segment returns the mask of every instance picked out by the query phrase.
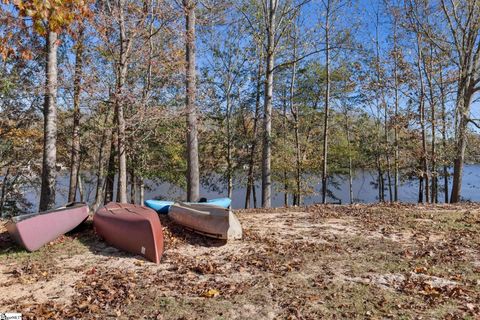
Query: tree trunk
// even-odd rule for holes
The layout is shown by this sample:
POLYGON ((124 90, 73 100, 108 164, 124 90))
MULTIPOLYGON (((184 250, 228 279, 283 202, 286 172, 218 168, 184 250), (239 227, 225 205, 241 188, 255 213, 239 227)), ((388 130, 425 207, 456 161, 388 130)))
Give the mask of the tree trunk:
MULTIPOLYGON (((154 12, 154 0, 149 1, 150 12, 148 32, 148 53, 147 66, 144 78, 144 84, 142 92, 142 102, 141 104, 143 108, 140 119, 142 123, 144 120, 144 114, 146 113, 148 106, 148 101, 150 94, 152 83, 152 63, 154 56, 154 26, 156 19, 154 12)), ((145 151, 145 147, 140 150, 132 150, 132 153, 140 158, 139 164, 135 166, 136 172, 135 180, 134 184, 135 202, 140 205, 144 205, 144 198, 145 190, 144 179, 142 175, 146 167, 146 163, 145 156, 148 151, 145 151)), ((137 143, 134 136, 134 143, 137 143)))
POLYGON ((140 199, 140 204, 143 205, 145 200, 145 189, 144 180, 142 179, 140 179, 140 184, 139 186, 140 190, 140 194, 139 201, 140 199))
POLYGON ((127 203, 127 177, 126 154, 126 150, 125 145, 126 141, 125 136, 125 123, 122 103, 119 103, 117 117, 118 115, 118 146, 119 166, 118 187, 118 191, 117 200, 121 203, 127 203))
POLYGON ((424 202, 423 197, 423 181, 424 183, 423 179, 423 175, 419 176, 419 184, 418 199, 418 203, 422 203, 424 202))
POLYGON ((83 180, 81 174, 79 174, 78 177, 78 188, 80 197, 80 201, 83 202, 84 202, 85 199, 84 194, 83 180))
POLYGON ((351 130, 348 117, 348 109, 346 109, 345 112, 345 128, 347 140, 348 161, 348 165, 349 189, 349 196, 350 204, 353 204, 353 175, 352 156, 351 143, 350 130, 351 130))
POLYGON ((298 32, 296 22, 294 26, 293 46, 292 67, 290 87, 290 110, 293 116, 294 126, 295 152, 295 163, 296 169, 295 173, 296 187, 296 191, 294 197, 293 205, 300 206, 301 200, 301 154, 299 136, 299 108, 295 105, 294 100, 296 73, 297 46, 297 42, 298 32))
POLYGON ((272 119, 273 96, 274 66, 275 42, 276 16, 277 0, 269 0, 267 21, 268 25, 266 58, 265 81, 265 95, 264 108, 263 131, 262 173, 262 207, 267 208, 271 207, 272 184, 271 175, 271 141, 272 119))
POLYGON ((391 184, 390 166, 388 134, 388 110, 384 90, 385 84, 383 83, 380 67, 381 62, 380 55, 379 26, 380 26, 379 15, 377 12, 376 19, 376 36, 375 40, 376 44, 376 66, 377 86, 376 99, 377 115, 378 119, 377 123, 378 127, 377 139, 378 143, 377 150, 377 158, 378 156, 377 165, 378 165, 379 197, 380 202, 385 202, 385 189, 384 170, 382 162, 382 154, 385 158, 386 162, 386 172, 390 201, 394 200, 393 199, 391 184), (384 120, 383 124, 384 128, 383 142, 382 144, 381 131, 381 111, 383 105, 383 114, 384 120))
POLYGON ((302 196, 301 171, 301 157, 299 130, 299 120, 298 109, 295 117, 294 115, 294 127, 295 145, 296 167, 296 173, 295 177, 296 183, 296 193, 295 197, 296 201, 295 201, 294 205, 301 206, 302 196))
POLYGON ((394 17, 394 33, 393 37, 394 45, 394 103, 395 107, 394 114, 395 118, 394 129, 394 201, 398 202, 399 176, 399 149, 398 130, 399 126, 397 122, 398 122, 399 103, 399 94, 398 71, 398 64, 397 31, 397 19, 398 18, 394 17))
POLYGON ((349 156, 349 194, 350 204, 352 204, 354 203, 353 192, 353 173, 352 162, 352 158, 350 154, 349 156))
POLYGON ((260 111, 261 79, 263 70, 262 65, 263 64, 261 50, 260 48, 260 54, 258 66, 257 75, 255 106, 254 116, 253 121, 253 130, 249 158, 248 173, 246 194, 245 203, 245 208, 250 208, 250 199, 252 191, 253 193, 254 203, 254 207, 256 207, 255 181, 254 175, 255 155, 257 143, 258 121, 260 111))
POLYGON ((107 158, 111 158, 109 154, 113 150, 105 150, 107 141, 110 141, 111 129, 107 128, 109 124, 110 112, 110 106, 105 113, 104 127, 102 131, 102 136, 99 148, 98 162, 97 173, 97 184, 96 189, 95 200, 93 208, 94 212, 95 210, 100 207, 105 197, 105 164, 107 158), (104 151, 106 151, 107 156, 104 155, 104 151))
POLYGON ((437 183, 438 183, 436 168, 436 108, 436 100, 434 90, 434 86, 432 78, 434 77, 432 59, 433 61, 433 46, 434 45, 430 44, 430 49, 429 62, 428 67, 424 58, 424 69, 429 89, 429 101, 431 112, 431 177, 431 203, 438 203, 437 183))
POLYGON ((81 82, 83 74, 83 28, 81 27, 77 41, 76 52, 74 83, 73 108, 73 124, 72 141, 71 152, 70 175, 69 189, 68 202, 74 202, 76 199, 76 194, 79 176, 80 166, 80 120, 81 116, 80 107, 81 82))
POLYGON ((136 187, 137 189, 136 182, 136 178, 135 173, 133 168, 131 168, 130 171, 130 203, 132 204, 136 204, 136 196, 137 192, 136 187))
POLYGON ((391 179, 391 168, 390 157, 389 152, 390 152, 389 148, 388 129, 388 105, 385 100, 384 94, 382 88, 382 98, 384 106, 384 131, 385 155, 387 167, 386 170, 388 186, 389 196, 389 202, 393 202, 392 182, 391 179))
POLYGON ((44 139, 41 192, 39 210, 40 211, 52 210, 55 206, 56 171, 56 140, 57 136, 56 113, 57 81, 57 51, 58 47, 57 38, 57 33, 48 30, 46 45, 47 56, 46 67, 46 76, 44 110, 44 139))
POLYGON ((196 21, 195 10, 195 3, 191 0, 183 0, 183 4, 186 16, 186 108, 187 134, 186 133, 187 144, 187 201, 198 201, 200 194, 198 145, 196 97, 196 80, 195 41, 195 25, 196 21))
POLYGON ((379 198, 379 202, 383 202, 385 201, 384 188, 384 174, 382 169, 380 160, 380 156, 377 156, 377 161, 378 179, 379 198))
POLYGON ((389 202, 393 202, 392 182, 391 179, 391 167, 390 158, 389 151, 390 153, 389 145, 390 143, 388 137, 388 105, 385 99, 384 93, 382 88, 382 97, 384 108, 384 137, 385 149, 384 149, 387 168, 386 166, 387 182, 388 182, 389 202))
POLYGON ((466 145, 464 135, 465 137, 463 126, 464 126, 463 122, 463 116, 460 122, 460 131, 459 140, 456 147, 457 151, 456 152, 456 156, 454 160, 454 167, 452 189, 451 198, 450 203, 456 203, 460 201, 461 188, 463 172, 463 162, 465 150, 466 145))
POLYGON ((450 203, 458 203, 461 199, 461 189, 462 183, 464 162, 466 145, 467 141, 466 142, 467 137, 466 133, 469 120, 469 113, 473 92, 466 92, 463 100, 459 109, 460 111, 459 118, 459 128, 456 145, 456 153, 454 163, 453 181, 452 186, 451 198, 450 203))
POLYGON ((384 148, 386 163, 386 170, 388 187, 389 197, 389 202, 393 202, 392 182, 391 179, 391 167, 390 158, 389 151, 390 153, 389 147, 390 141, 389 143, 388 134, 388 105, 385 99, 385 96, 384 91, 382 86, 382 103, 384 107, 384 138, 385 148, 384 148))
POLYGON ((420 85, 419 102, 419 110, 420 122, 422 141, 422 154, 421 158, 422 170, 423 179, 425 184, 424 190, 425 194, 425 200, 428 204, 429 200, 429 172, 427 156, 427 144, 426 140, 425 117, 425 104, 424 99, 425 95, 425 91, 422 72, 421 68, 422 54, 421 35, 417 32, 417 55, 418 53, 417 61, 417 65, 419 76, 420 85))
POLYGON ((0 205, 0 218, 4 216, 4 208, 6 195, 8 190, 7 185, 9 181, 10 171, 10 166, 8 166, 5 174, 3 178, 1 190, 0 205))
POLYGON ((458 133, 456 137, 456 142, 454 166, 452 189, 450 202, 455 203, 461 201, 461 192, 466 145, 467 143, 467 132, 470 119, 470 110, 473 96, 476 90, 475 87, 480 81, 480 77, 477 79, 473 78, 474 70, 480 69, 480 43, 478 46, 474 60, 474 65, 461 71, 461 77, 458 91, 460 96, 457 100, 456 109, 458 112, 459 121, 458 128, 458 133))
POLYGON ((123 95, 124 91, 124 86, 126 82, 128 67, 128 61, 127 63, 129 47, 131 40, 126 37, 126 32, 124 12, 125 0, 119 0, 120 24, 120 36, 119 40, 120 50, 119 63, 117 73, 117 84, 115 102, 117 111, 118 137, 118 157, 119 165, 118 188, 117 201, 121 203, 128 203, 127 194, 127 172, 126 149, 126 126, 124 114, 124 99, 123 95))
POLYGON ((445 90, 443 78, 443 65, 440 61, 439 79, 440 83, 439 84, 440 89, 441 109, 441 115, 442 125, 441 129, 442 139, 442 143, 444 158, 445 156, 443 167, 444 191, 444 203, 449 203, 449 186, 448 179, 449 175, 448 170, 448 166, 446 162, 447 154, 446 156, 447 148, 447 126, 446 111, 445 90))
MULTIPOLYGON (((116 144, 117 138, 117 130, 113 130, 111 138, 111 142, 107 173, 105 191, 104 203, 106 204, 109 202, 113 201, 114 189, 114 183, 116 172, 116 167, 115 162, 117 152, 116 148, 117 142, 116 144)), ((116 122, 117 118, 115 113, 114 121, 116 122)))
POLYGON ((232 109, 231 103, 230 88, 230 84, 228 87, 226 97, 226 117, 227 125, 226 123, 227 130, 226 134, 227 142, 227 151, 226 155, 227 165, 227 193, 229 198, 232 198, 233 188, 233 181, 232 148, 231 115, 231 107, 232 109))
POLYGON ((326 83, 325 96, 324 125, 323 132, 323 149, 322 156, 323 154, 322 171, 322 203, 326 205, 327 199, 327 172, 328 140, 329 109, 330 103, 330 43, 329 38, 330 36, 329 31, 330 4, 330 0, 327 0, 326 16, 325 27, 325 44, 326 46, 325 55, 326 83))
MULTIPOLYGON (((287 116, 286 112, 287 108, 287 95, 286 88, 284 88, 283 93, 283 110, 282 129, 283 146, 286 147, 287 145, 287 116)), ((288 208, 288 176, 287 169, 285 166, 288 160, 286 153, 286 149, 283 154, 283 158, 284 166, 283 170, 284 194, 284 206, 288 208)))

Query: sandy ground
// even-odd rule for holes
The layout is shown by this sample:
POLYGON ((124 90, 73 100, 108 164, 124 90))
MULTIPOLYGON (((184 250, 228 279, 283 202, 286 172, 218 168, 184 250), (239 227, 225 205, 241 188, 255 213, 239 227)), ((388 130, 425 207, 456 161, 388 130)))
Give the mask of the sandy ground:
POLYGON ((406 317, 480 319, 480 205, 467 204, 458 206, 366 205, 344 206, 318 206, 236 212, 244 229, 244 239, 228 243, 199 236, 171 223, 166 216, 161 216, 165 237, 165 252, 159 266, 139 257, 121 252, 107 245, 93 234, 91 222, 34 253, 27 253, 13 243, 5 229, 0 226, 0 312, 22 312, 26 318, 72 318, 227 319, 247 319, 390 318, 406 317))

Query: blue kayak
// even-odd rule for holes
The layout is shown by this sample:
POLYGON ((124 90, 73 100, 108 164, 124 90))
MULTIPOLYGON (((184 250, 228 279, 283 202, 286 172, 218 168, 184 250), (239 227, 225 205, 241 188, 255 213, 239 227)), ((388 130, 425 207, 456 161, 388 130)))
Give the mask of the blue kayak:
MULTIPOLYGON (((171 205, 174 204, 174 201, 151 200, 150 200, 145 200, 144 205, 162 214, 167 214, 171 205)), ((214 205, 219 206, 225 208, 229 208, 231 204, 231 199, 229 198, 218 198, 216 199, 212 199, 205 202, 195 202, 195 204, 203 204, 214 205)), ((189 203, 187 202, 187 204, 191 204, 189 203)))

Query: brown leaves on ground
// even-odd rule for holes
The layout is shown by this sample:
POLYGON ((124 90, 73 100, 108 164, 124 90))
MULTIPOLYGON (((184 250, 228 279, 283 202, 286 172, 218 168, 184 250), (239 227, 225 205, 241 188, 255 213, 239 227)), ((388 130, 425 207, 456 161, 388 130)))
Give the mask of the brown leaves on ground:
POLYGON ((209 290, 214 290, 219 292, 214 296, 220 295, 225 298, 231 297, 237 295, 242 294, 253 285, 251 280, 241 281, 235 279, 230 266, 206 259, 202 257, 191 257, 175 253, 171 253, 165 261, 170 265, 168 273, 160 272, 152 272, 147 270, 142 274, 142 278, 149 280, 143 282, 142 289, 152 292, 156 292, 156 295, 166 297, 175 296, 192 297, 204 297, 209 290))
POLYGON ((132 271, 116 270, 103 267, 88 270, 82 280, 76 282, 74 286, 77 294, 74 296, 70 305, 60 305, 50 301, 43 303, 31 304, 23 303, 19 306, 23 313, 23 317, 34 319, 71 319, 94 318, 100 317, 99 314, 117 317, 122 314, 122 309, 126 308, 136 300, 135 291, 138 275, 132 271))
POLYGON ((227 243, 197 235, 170 222, 166 216, 160 217, 164 230, 165 253, 159 266, 134 256, 111 249, 93 234, 90 227, 68 236, 32 255, 11 253, 18 250, 0 229, 0 248, 10 248, 0 256, 7 263, 0 267, 0 277, 6 280, 2 286, 3 292, 33 283, 42 288, 44 283, 71 287, 70 298, 62 303, 55 299, 37 301, 27 294, 21 299, 0 298, 0 308, 15 306, 28 318, 126 318, 183 319, 214 318, 245 319, 394 318, 480 318, 480 206, 474 204, 452 205, 381 205, 316 205, 304 208, 286 208, 262 210, 243 210, 238 214, 244 228, 244 240, 227 243), (57 282, 73 272, 79 276, 66 283, 57 282))
POLYGON ((85 315, 92 314, 96 314, 101 310, 111 310, 112 313, 119 314, 121 309, 135 301, 135 288, 137 281, 138 274, 131 270, 123 271, 112 269, 106 269, 103 267, 98 269, 94 269, 87 271, 86 276, 75 284, 75 288, 79 295, 74 298, 73 303, 81 313, 85 315))
POLYGON ((53 268, 52 269, 52 265, 45 261, 26 260, 23 264, 14 267, 10 272, 11 276, 9 281, 1 285, 6 286, 11 285, 15 283, 20 283, 26 285, 34 282, 43 281, 47 281, 51 280, 56 272, 59 272, 53 268))

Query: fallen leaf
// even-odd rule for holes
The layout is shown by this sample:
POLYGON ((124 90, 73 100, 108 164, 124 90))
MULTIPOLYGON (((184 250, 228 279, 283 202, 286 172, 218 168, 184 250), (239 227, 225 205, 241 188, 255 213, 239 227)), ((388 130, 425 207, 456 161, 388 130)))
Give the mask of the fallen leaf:
POLYGON ((415 273, 419 273, 426 274, 427 272, 427 268, 425 267, 416 267, 414 271, 415 273))
POLYGON ((201 295, 204 297, 209 298, 213 298, 220 295, 220 292, 218 290, 214 289, 210 289, 208 290, 201 295))

